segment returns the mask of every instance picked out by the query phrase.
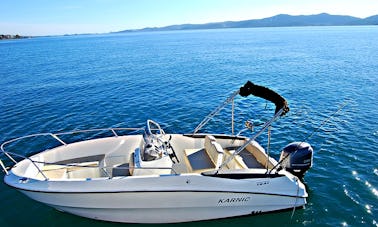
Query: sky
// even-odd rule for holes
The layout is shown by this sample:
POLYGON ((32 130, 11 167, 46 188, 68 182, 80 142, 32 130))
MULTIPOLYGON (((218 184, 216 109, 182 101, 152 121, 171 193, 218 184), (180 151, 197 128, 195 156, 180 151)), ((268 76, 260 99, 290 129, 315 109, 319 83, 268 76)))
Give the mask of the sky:
POLYGON ((190 23, 195 24, 212 22, 233 21, 264 18, 279 14, 304 15, 323 13, 338 15, 348 15, 363 18, 378 14, 378 0, 61 0, 57 1, 51 0, 0 0, 0 34, 14 34, 35 36, 91 33, 103 33, 131 29, 138 29, 148 27, 160 27, 169 25, 190 23))

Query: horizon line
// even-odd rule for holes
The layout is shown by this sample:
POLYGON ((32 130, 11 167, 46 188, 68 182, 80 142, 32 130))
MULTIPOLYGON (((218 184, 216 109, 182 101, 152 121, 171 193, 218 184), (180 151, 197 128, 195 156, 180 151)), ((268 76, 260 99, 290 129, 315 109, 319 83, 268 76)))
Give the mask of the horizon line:
MULTIPOLYGON (((293 14, 281 13, 271 16, 259 18, 240 20, 231 20, 217 21, 198 23, 185 23, 177 24, 173 23, 168 25, 158 26, 149 26, 138 28, 131 28, 121 29, 117 31, 95 32, 72 33, 63 34, 37 35, 23 35, 22 33, 12 34, 1 34, 0 32, 0 35, 13 36, 20 35, 18 36, 30 38, 31 37, 39 37, 60 36, 64 36, 85 35, 108 34, 115 33, 130 32, 134 32, 141 31, 149 29, 159 29, 173 26, 190 25, 203 25, 219 23, 230 22, 241 22, 255 20, 261 20, 278 16, 282 15, 293 16, 313 16, 325 14, 325 15, 336 16, 344 16, 351 17, 362 20, 373 16, 378 16, 378 14, 371 15, 366 17, 361 17, 353 16, 345 14, 332 14, 325 12, 321 12, 323 13, 309 14, 293 14)), ((341 25, 328 25, 331 26, 343 26, 341 25)), ((292 27, 304 27, 302 26, 289 26, 292 27)), ((362 26, 360 25, 353 25, 356 26, 362 26)), ((284 27, 282 26, 275 26, 278 27, 284 27)), ((196 30, 201 30, 199 29, 193 29, 196 30)), ((212 29, 216 29, 218 28, 214 28, 212 29)), ((318 25, 321 26, 323 25, 318 25)), ((188 30, 190 29, 185 29, 188 30)))

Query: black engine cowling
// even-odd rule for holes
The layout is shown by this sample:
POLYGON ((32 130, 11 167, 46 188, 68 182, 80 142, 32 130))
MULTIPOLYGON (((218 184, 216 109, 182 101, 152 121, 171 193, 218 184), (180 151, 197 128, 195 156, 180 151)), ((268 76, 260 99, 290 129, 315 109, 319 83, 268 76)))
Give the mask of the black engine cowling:
POLYGON ((313 149, 309 143, 303 142, 294 142, 289 144, 285 147, 284 148, 281 153, 280 160, 281 166, 286 170, 299 177, 303 177, 305 173, 308 169, 312 167, 313 155, 313 149))

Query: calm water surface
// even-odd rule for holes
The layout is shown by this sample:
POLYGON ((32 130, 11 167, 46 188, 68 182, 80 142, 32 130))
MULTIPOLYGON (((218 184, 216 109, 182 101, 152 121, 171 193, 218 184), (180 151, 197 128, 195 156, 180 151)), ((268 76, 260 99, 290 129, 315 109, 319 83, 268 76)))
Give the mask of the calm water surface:
MULTIPOLYGON (((63 37, 48 37, 0 42, 0 109, 0 141, 37 132, 52 132, 91 128, 143 126, 146 119, 153 119, 161 123, 167 132, 191 132, 200 121, 232 92, 249 80, 276 90, 288 100, 291 110, 288 115, 274 124, 270 153, 277 158, 281 148, 290 142, 306 139, 315 149, 314 165, 304 178, 309 194, 308 204, 305 209, 296 210, 293 216, 291 211, 278 213, 195 223, 176 224, 171 226, 228 226, 232 225, 245 226, 378 226, 378 120, 378 26, 367 27, 322 27, 238 29, 120 34, 63 37), (333 113, 333 118, 319 129, 323 121, 333 113), (348 104, 339 112, 334 114, 343 104, 348 104), (305 139, 316 130, 315 135, 305 139)), ((65 226, 69 225, 92 226, 117 226, 121 224, 96 221, 60 212, 31 200, 0 182, 1 213, 0 220, 2 226, 65 226)), ((237 98, 237 130, 243 129, 243 122, 247 119, 263 120, 272 115, 273 107, 256 98, 237 98)), ((217 121, 210 122, 204 129, 209 132, 230 133, 230 111, 222 111, 217 121)), ((15 151, 29 155, 39 144, 31 142, 31 146, 18 146, 15 151)), ((266 147, 266 139, 260 137, 259 141, 266 147)))

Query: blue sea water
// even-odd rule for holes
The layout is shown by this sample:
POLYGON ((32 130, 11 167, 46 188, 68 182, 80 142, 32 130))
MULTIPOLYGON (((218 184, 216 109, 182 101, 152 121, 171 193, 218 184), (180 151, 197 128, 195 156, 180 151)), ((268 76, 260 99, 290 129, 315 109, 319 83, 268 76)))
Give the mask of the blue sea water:
MULTIPOLYGON (((378 226, 378 113, 378 26, 361 26, 357 27, 315 27, 267 28, 211 30, 66 36, 0 41, 0 142, 20 136, 40 132, 53 132, 92 128, 143 126, 146 119, 153 119, 161 123, 166 132, 190 133, 205 116, 248 80, 275 90, 288 100, 291 112, 273 124, 270 154, 278 158, 280 149, 292 141, 305 140, 314 146, 314 165, 304 178, 309 194, 308 204, 305 209, 285 212, 194 223, 175 224, 174 226, 231 226, 378 226)), ((0 182, 0 226, 65 226, 69 225, 90 226, 117 226, 121 224, 96 221, 60 212, 31 200, 0 182)), ((247 99, 239 97, 236 101, 237 130, 241 130, 246 119, 264 120, 272 115, 273 107, 260 99, 251 97, 247 99)), ((230 110, 219 113, 218 120, 212 121, 203 129, 208 132, 230 133, 230 110)), ((17 147, 17 152, 27 154, 34 145, 17 147)), ((258 138, 259 142, 266 147, 266 139, 258 138)))

